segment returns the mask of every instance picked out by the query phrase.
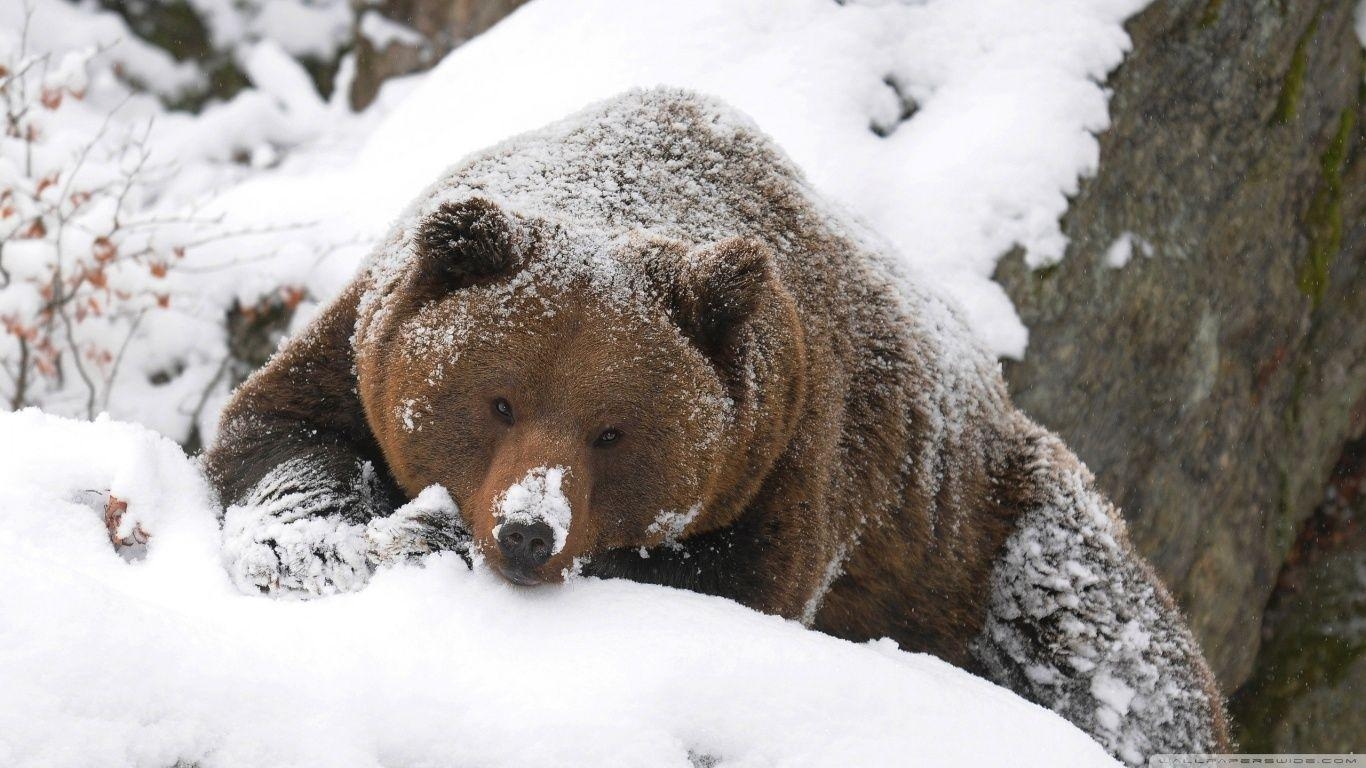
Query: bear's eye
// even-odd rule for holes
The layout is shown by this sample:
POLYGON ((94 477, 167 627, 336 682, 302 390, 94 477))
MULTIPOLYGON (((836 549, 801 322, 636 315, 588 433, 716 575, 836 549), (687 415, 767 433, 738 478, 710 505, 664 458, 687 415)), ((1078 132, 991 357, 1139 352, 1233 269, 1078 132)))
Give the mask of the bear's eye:
POLYGON ((493 402, 493 409, 497 415, 509 424, 513 423, 513 411, 509 402, 503 398, 496 398, 493 402))
POLYGON ((595 441, 595 447, 608 447, 616 443, 621 438, 621 433, 612 427, 601 432, 595 441))

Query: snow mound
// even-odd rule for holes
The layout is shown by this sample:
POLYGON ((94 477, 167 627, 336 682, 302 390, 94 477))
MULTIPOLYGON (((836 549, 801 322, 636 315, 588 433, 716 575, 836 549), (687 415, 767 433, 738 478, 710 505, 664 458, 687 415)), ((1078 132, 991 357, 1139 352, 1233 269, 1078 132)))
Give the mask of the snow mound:
POLYGON ((7 766, 252 766, 669 766, 1114 765, 1101 748, 1064 720, 1005 691, 927 656, 902 653, 888 641, 855 646, 716 598, 632 583, 580 579, 554 589, 518 589, 445 553, 381 570, 363 592, 307 602, 241 596, 221 568, 215 503, 196 466, 170 441, 142 428, 108 421, 75 422, 29 410, 0 417, 0 681, 0 764, 7 766), (142 559, 119 555, 110 545, 102 512, 110 495, 128 503, 119 530, 140 526, 150 535, 142 559))

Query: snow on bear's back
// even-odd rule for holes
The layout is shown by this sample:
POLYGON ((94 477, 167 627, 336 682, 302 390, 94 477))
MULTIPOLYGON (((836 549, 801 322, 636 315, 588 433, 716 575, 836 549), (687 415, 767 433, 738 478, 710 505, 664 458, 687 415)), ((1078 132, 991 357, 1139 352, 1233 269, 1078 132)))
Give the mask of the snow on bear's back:
POLYGON ((810 188, 799 169, 746 115, 718 100, 675 87, 630 91, 587 108, 543 128, 514 137, 465 158, 419 195, 400 216, 367 266, 378 285, 394 280, 412 257, 412 237, 422 222, 443 204, 477 196, 488 198, 511 212, 560 226, 572 235, 574 249, 606 253, 624 236, 639 231, 696 245, 738 235, 757 239, 770 247, 791 280, 810 277, 800 264, 803 239, 859 236, 847 220, 810 188))
POLYGON ((621 263, 614 253, 631 233, 644 232, 695 246, 737 235, 756 239, 773 251, 779 272, 813 330, 834 336, 833 348, 855 377, 880 365, 879 354, 914 359, 932 387, 920 393, 944 434, 958 434, 970 410, 997 420, 1009 411, 996 360, 964 323, 960 309, 898 257, 889 242, 814 189, 786 154, 746 114, 713 97, 674 87, 627 91, 537 130, 518 135, 465 158, 419 195, 402 214, 367 265, 368 284, 360 303, 361 324, 370 328, 413 259, 413 240, 422 222, 444 204, 478 196, 488 198, 509 212, 556 225, 558 241, 521 280, 584 277, 633 303, 634 267, 621 263), (895 348, 878 354, 844 345, 840 339, 877 337, 895 348))
POLYGON ((662 88, 645 91, 635 90, 590 107, 542 129, 510 139, 457 165, 423 197, 430 199, 424 209, 474 193, 486 194, 525 214, 566 222, 576 227, 616 233, 640 228, 694 244, 739 234, 764 236, 789 223, 778 220, 786 212, 773 205, 776 199, 800 195, 801 173, 746 115, 720 101, 682 89, 662 88))

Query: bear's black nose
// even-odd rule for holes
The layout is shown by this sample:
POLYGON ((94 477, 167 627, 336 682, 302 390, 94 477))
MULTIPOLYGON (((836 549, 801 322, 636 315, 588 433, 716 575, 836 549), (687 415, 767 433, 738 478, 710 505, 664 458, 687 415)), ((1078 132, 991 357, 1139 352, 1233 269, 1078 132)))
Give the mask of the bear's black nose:
POLYGON ((526 523, 518 522, 509 522, 501 525, 498 535, 498 544, 504 558, 505 569, 516 572, 523 572, 527 574, 547 562, 550 558, 553 533, 549 525, 543 522, 526 523))

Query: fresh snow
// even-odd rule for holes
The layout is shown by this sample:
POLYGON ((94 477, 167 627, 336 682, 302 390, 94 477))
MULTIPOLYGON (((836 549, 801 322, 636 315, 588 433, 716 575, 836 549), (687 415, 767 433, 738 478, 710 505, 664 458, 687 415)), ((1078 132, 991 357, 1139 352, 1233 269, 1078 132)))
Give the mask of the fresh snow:
POLYGON ((105 65, 117 67, 125 76, 156 93, 174 95, 198 85, 200 76, 189 62, 178 63, 166 52, 140 40, 128 28, 125 22, 115 13, 53 0, 36 0, 27 3, 20 0, 4 0, 0 5, 0 54, 7 54, 18 47, 20 32, 26 30, 25 41, 30 53, 54 53, 60 56, 71 52, 97 50, 105 65))
POLYGON ((562 489, 563 482, 568 471, 565 467, 552 467, 538 467, 529 471, 524 478, 507 489, 501 496, 496 505, 498 522, 492 532, 496 540, 502 525, 509 523, 544 523, 550 527, 554 537, 551 554, 555 554, 563 550, 572 521, 572 508, 562 489))
POLYGON ((701 503, 692 505, 685 513, 677 510, 661 510, 647 529, 647 533, 654 535, 662 535, 663 544, 673 547, 679 546, 678 541, 699 515, 701 511, 701 503))
POLYGON ((266 0, 256 3, 239 0, 193 0, 193 4, 200 7, 211 5, 222 9, 217 13, 219 18, 234 11, 241 15, 245 11, 250 14, 247 29, 251 37, 261 41, 271 40, 295 57, 311 57, 325 60, 349 42, 352 20, 351 7, 347 0, 266 0))
POLYGON ((1103 257, 1103 261, 1106 266, 1117 269, 1122 268, 1128 264, 1136 246, 1144 257, 1151 257, 1153 253, 1153 247, 1149 242, 1127 231, 1119 236, 1107 249, 1103 257))
POLYGON ((372 8, 362 13, 358 27, 360 35, 369 40, 376 50, 382 51, 395 43, 410 47, 423 47, 425 39, 414 29, 385 17, 372 8))
POLYGON ((296 56, 326 59, 349 41, 351 15, 348 0, 188 0, 189 5, 197 11, 207 24, 215 48, 238 52, 264 39, 272 40, 296 56))
MULTIPOLYGON (((0 415, 0 581, 0 764, 16 768, 103 765, 165 767, 181 762, 207 768, 290 766, 725 766, 1113 766, 1100 747, 1057 716, 931 657, 900 652, 887 640, 859 646, 715 598, 629 582, 576 579, 553 589, 518 589, 448 553, 381 569, 366 590, 319 601, 278 601, 240 595, 220 567, 214 502, 197 468, 172 442, 140 427, 108 421, 76 422, 31 411, 0 415), (127 502, 126 516, 151 534, 142 560, 125 560, 110 546, 101 515, 107 493, 127 502)), ((449 496, 431 489, 414 502, 430 511, 448 509, 449 496)))

